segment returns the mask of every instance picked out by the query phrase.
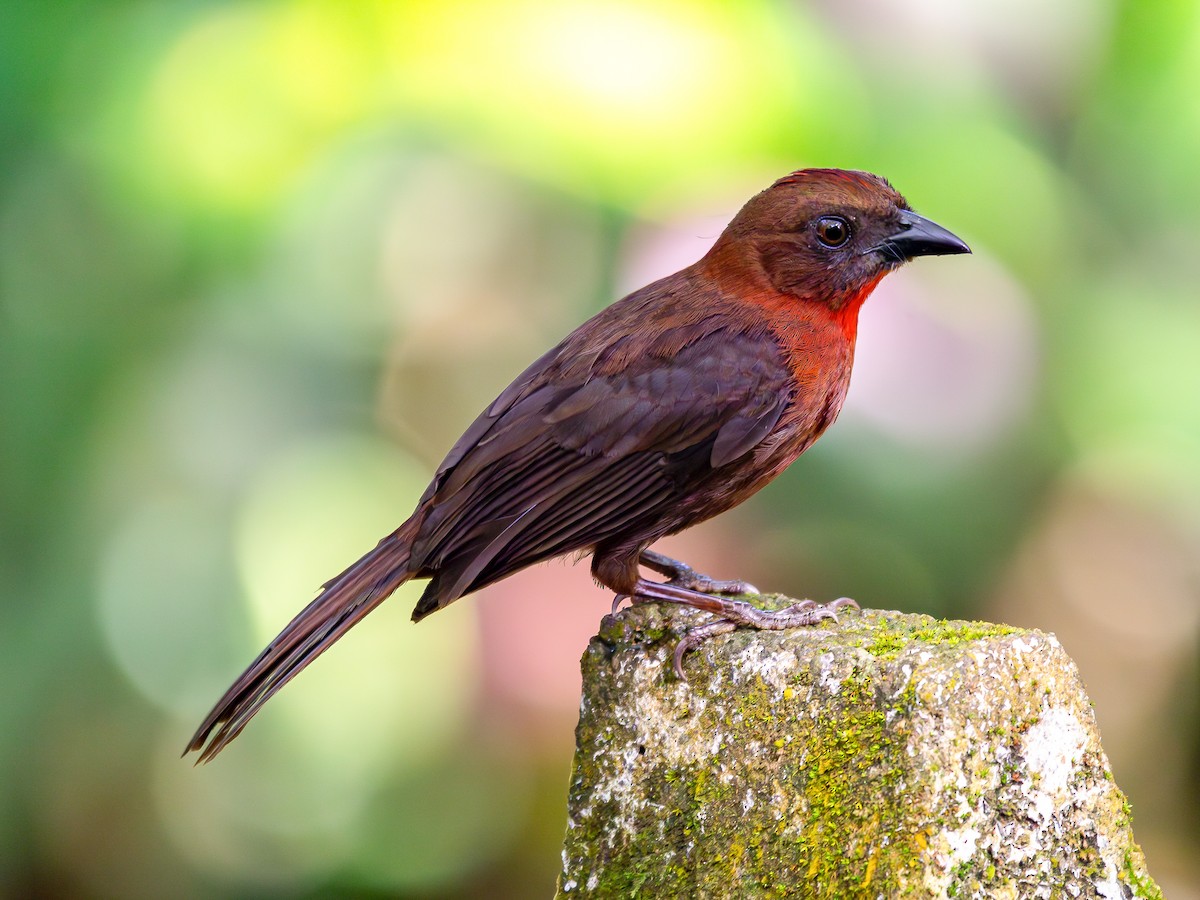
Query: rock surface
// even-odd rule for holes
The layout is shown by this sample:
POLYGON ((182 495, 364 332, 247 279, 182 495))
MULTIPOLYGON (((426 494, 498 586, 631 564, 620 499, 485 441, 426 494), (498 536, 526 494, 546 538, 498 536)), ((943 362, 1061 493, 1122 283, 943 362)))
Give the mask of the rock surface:
POLYGON ((558 897, 1048 897, 1160 898, 1133 837, 1128 804, 1113 780, 1076 666, 1052 635, 984 623, 943 621, 892 612, 842 610, 839 623, 787 632, 739 632, 710 641, 684 661, 689 684, 672 675, 670 656, 681 630, 704 619, 698 614, 650 605, 607 617, 583 657, 584 687, 558 897))

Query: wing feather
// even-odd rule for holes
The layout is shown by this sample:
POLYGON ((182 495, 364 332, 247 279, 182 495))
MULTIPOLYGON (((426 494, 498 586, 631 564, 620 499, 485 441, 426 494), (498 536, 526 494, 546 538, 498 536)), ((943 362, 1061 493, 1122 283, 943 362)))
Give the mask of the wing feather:
MULTIPOLYGON (((586 367, 578 363, 586 355, 568 340, 527 370, 474 424, 442 466, 421 507, 424 515, 413 548, 413 568, 432 578, 414 616, 419 617, 520 568, 549 557, 596 546, 597 542, 654 526, 670 516, 690 486, 716 468, 735 462, 769 436, 790 401, 788 369, 774 340, 742 329, 735 320, 708 315, 699 319, 693 333, 658 336, 654 344, 673 351, 626 359, 588 349, 586 367)), ((629 346, 627 333, 612 338, 629 346)))

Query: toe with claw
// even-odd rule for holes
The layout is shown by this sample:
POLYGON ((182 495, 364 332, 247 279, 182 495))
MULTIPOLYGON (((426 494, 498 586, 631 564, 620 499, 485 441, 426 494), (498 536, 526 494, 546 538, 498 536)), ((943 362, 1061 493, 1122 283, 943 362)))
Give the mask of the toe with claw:
POLYGON ((683 668, 683 660, 686 654, 713 637, 729 633, 742 626, 766 630, 782 630, 812 625, 827 619, 837 622, 837 609, 848 608, 860 609, 859 605, 851 598, 843 597, 823 605, 809 599, 803 600, 777 611, 763 610, 742 601, 726 601, 720 613, 723 617, 691 629, 680 638, 673 655, 673 669, 680 680, 686 682, 687 678, 683 668))
POLYGON ((717 580, 698 572, 683 562, 648 549, 642 552, 639 559, 640 564, 669 578, 669 585, 705 594, 732 595, 761 593, 754 585, 742 580, 717 580))

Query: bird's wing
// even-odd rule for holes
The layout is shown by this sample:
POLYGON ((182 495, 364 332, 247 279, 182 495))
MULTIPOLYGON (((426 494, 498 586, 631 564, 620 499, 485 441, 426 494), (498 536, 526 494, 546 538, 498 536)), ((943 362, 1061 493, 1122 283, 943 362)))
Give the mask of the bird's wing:
POLYGON ((674 334, 646 344, 647 352, 633 359, 595 353, 589 366, 570 368, 569 345, 561 345, 529 368, 465 434, 440 469, 421 506, 422 522, 413 545, 413 569, 433 578, 413 617, 420 617, 470 591, 539 560, 590 547, 610 537, 653 528, 690 485, 710 471, 740 459, 770 433, 790 399, 788 371, 775 341, 761 332, 751 333, 730 322, 715 326, 712 321, 696 324, 694 334, 674 334))

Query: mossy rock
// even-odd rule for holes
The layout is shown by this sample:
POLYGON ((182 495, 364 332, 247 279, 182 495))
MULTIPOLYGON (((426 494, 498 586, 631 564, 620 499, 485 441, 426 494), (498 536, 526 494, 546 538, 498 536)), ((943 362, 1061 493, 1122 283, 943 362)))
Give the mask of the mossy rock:
POLYGON ((1160 897, 1131 833, 1129 807, 1113 780, 1077 669, 1053 635, 978 622, 948 622, 892 612, 841 610, 838 622, 784 632, 741 631, 710 641, 686 659, 687 684, 676 680, 669 660, 679 633, 704 619, 697 613, 646 605, 607 618, 583 657, 584 688, 558 896, 657 897, 1160 897))

